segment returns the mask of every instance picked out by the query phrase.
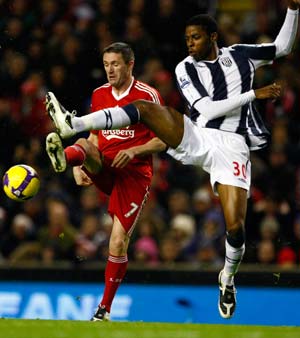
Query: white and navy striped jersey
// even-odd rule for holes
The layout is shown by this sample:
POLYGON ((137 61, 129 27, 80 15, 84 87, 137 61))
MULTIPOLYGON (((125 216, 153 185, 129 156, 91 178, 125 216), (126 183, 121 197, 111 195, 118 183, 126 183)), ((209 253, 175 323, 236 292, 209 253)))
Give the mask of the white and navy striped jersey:
POLYGON ((269 133, 251 101, 250 102, 230 110, 218 117, 213 119, 206 118, 201 110, 208 109, 207 101, 204 105, 197 104, 203 98, 210 97, 212 101, 221 101, 222 106, 226 110, 227 99, 238 96, 251 90, 254 76, 255 69, 260 66, 268 63, 275 58, 275 45, 270 44, 266 45, 237 45, 220 49, 218 57, 215 61, 203 61, 197 62, 190 56, 184 59, 176 68, 176 75, 179 88, 189 107, 191 119, 195 121, 203 127, 219 129, 244 135, 249 142, 250 148, 255 149, 263 147, 267 141, 269 133))
POLYGON ((288 54, 292 47, 297 32, 298 12, 288 9, 284 23, 274 43, 251 45, 241 44, 223 48, 218 51, 218 57, 213 61, 197 61, 191 56, 187 57, 177 65, 175 72, 179 89, 186 100, 190 111, 190 117, 202 127, 219 129, 244 135, 251 150, 259 149, 265 146, 269 138, 269 133, 253 103, 255 96, 252 86, 255 70, 259 67, 271 63, 275 58, 288 54))

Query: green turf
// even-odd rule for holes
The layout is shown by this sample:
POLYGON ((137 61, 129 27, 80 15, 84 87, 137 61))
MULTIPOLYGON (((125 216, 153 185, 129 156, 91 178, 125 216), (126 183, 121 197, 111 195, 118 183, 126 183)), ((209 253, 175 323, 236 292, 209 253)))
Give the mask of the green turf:
POLYGON ((225 325, 189 324, 155 323, 133 322, 97 322, 46 320, 24 320, 0 319, 0 337, 7 338, 97 338, 176 338, 228 338, 293 338, 300 337, 300 327, 267 326, 225 325))

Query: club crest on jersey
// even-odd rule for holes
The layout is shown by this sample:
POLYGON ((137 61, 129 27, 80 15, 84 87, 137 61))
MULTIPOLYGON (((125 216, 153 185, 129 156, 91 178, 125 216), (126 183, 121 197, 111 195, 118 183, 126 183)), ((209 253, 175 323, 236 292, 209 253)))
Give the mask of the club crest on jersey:
POLYGON ((186 78, 184 77, 180 77, 179 80, 180 84, 180 88, 183 89, 190 85, 190 81, 186 78))
POLYGON ((221 58, 220 59, 221 62, 224 66, 229 67, 232 65, 232 60, 228 57, 223 57, 221 58))

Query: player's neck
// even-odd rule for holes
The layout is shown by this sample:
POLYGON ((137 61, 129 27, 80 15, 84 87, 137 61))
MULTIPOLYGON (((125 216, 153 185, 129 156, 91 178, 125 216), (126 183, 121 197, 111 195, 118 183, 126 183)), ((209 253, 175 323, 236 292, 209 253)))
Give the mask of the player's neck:
POLYGON ((131 87, 134 80, 134 77, 132 76, 130 76, 124 83, 123 85, 117 88, 116 87, 112 87, 112 89, 114 93, 116 96, 120 96, 124 93, 131 87))
POLYGON ((215 61, 217 58, 219 54, 219 49, 217 45, 218 44, 214 44, 213 48, 212 48, 210 53, 207 58, 206 61, 215 61))

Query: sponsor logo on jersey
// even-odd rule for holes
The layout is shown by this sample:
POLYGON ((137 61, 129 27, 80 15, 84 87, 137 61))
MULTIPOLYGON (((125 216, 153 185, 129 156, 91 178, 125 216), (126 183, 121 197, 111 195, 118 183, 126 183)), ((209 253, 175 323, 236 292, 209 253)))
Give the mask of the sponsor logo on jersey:
POLYGON ((190 83, 189 79, 188 79, 184 77, 180 77, 179 80, 180 84, 180 88, 183 89, 190 85, 190 83))
POLYGON ((221 58, 220 59, 221 62, 224 66, 229 67, 232 65, 232 60, 228 57, 223 57, 221 58))
POLYGON ((135 134, 135 131, 131 129, 117 129, 113 130, 102 130, 102 134, 107 140, 116 139, 125 139, 134 138, 135 134))

